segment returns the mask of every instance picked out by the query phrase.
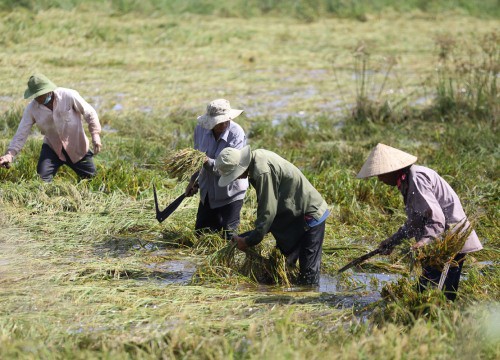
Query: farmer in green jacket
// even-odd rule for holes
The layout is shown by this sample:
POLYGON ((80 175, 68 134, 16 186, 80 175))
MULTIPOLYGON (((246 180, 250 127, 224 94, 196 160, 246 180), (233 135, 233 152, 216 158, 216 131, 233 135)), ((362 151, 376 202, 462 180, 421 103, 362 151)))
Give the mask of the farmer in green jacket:
POLYGON ((219 185, 223 187, 237 179, 248 178, 251 185, 255 188, 258 202, 257 217, 255 224, 255 229, 241 236, 234 235, 232 240, 237 242, 238 249, 244 250, 261 242, 266 234, 270 231, 276 240, 277 246, 287 258, 287 263, 292 266, 298 259, 300 271, 298 283, 306 285, 317 285, 319 281, 321 258, 325 227, 325 221, 329 214, 326 202, 297 167, 273 152, 262 149, 252 151, 248 145, 241 149, 225 148, 217 157, 215 165, 220 174, 219 185))

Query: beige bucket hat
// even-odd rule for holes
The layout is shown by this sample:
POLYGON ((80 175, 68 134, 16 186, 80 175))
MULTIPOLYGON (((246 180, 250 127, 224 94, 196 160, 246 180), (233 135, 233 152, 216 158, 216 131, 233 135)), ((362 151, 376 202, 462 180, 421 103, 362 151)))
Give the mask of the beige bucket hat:
POLYGON ((416 162, 417 161, 417 157, 392 147, 379 143, 371 152, 357 175, 357 178, 366 178, 392 172, 406 167, 416 162))
POLYGON ((202 115, 197 118, 199 125, 206 129, 210 130, 214 128, 217 124, 231 120, 235 119, 238 115, 239 116, 244 110, 232 109, 228 100, 224 99, 216 99, 211 102, 207 105, 206 114, 202 115))
POLYGON ((33 74, 29 79, 27 84, 28 86, 24 94, 24 98, 27 99, 31 97, 37 97, 44 94, 48 93, 56 89, 58 87, 43 74, 33 74))
POLYGON ((251 159, 251 151, 250 146, 247 145, 241 149, 242 150, 229 147, 222 150, 216 159, 215 166, 221 176, 218 182, 220 187, 225 187, 244 173, 249 166, 251 159))

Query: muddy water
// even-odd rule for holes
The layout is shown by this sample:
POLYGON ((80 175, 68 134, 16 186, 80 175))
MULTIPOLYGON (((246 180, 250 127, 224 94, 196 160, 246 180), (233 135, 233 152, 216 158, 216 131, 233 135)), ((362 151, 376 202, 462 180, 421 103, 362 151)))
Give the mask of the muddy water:
POLYGON ((178 284, 187 285, 190 281, 196 270, 196 266, 189 260, 180 259, 178 260, 171 260, 160 263, 152 263, 147 266, 148 268, 153 270, 155 274, 162 274, 156 276, 157 280, 164 284, 178 284))
MULTIPOLYGON (((332 302, 339 307, 364 306, 374 302, 380 300, 380 291, 387 282, 395 282, 401 275, 394 274, 353 272, 349 277, 339 277, 321 273, 319 286, 309 287, 296 287, 286 288, 267 285, 253 285, 243 286, 243 290, 265 293, 286 293, 292 295, 292 293, 315 292, 320 293, 327 301, 332 302)), ((188 285, 196 270, 196 266, 192 261, 185 259, 177 259, 162 262, 149 264, 148 268, 153 271, 155 280, 166 285, 174 284, 183 285, 188 285)))

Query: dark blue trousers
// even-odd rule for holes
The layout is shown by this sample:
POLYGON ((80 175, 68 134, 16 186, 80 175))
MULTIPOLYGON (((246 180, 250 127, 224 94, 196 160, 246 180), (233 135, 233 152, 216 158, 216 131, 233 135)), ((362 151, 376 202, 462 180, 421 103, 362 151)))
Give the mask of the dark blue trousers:
MULTIPOLYGON (((443 290, 445 295, 449 300, 454 301, 457 295, 458 287, 465 255, 466 254, 457 254, 453 260, 458 263, 458 266, 450 267, 446 278, 444 283, 443 290)), ((432 286, 436 288, 439 283, 442 272, 435 268, 431 267, 423 267, 423 272, 421 277, 419 278, 418 287, 419 293, 432 286)))
POLYGON ((212 209, 210 207, 208 196, 205 200, 204 204, 200 201, 197 214, 195 229, 199 234, 204 230, 215 232, 224 231, 224 237, 228 240, 232 239, 233 234, 236 234, 240 221, 240 212, 243 204, 243 200, 238 200, 224 206, 212 209))
POLYGON ((297 246, 287 257, 287 263, 290 265, 294 265, 298 259, 299 262, 299 267, 300 271, 298 281, 298 285, 318 285, 320 278, 320 271, 322 251, 326 222, 326 220, 320 224, 311 228, 304 233, 297 246))
POLYGON ((63 165, 67 165, 81 178, 89 178, 95 176, 96 170, 93 159, 93 153, 89 150, 85 156, 81 160, 74 164, 64 149, 63 148, 62 152, 66 159, 66 161, 62 161, 52 149, 47 144, 43 144, 40 155, 37 167, 37 172, 43 181, 47 182, 51 182, 58 170, 63 165))

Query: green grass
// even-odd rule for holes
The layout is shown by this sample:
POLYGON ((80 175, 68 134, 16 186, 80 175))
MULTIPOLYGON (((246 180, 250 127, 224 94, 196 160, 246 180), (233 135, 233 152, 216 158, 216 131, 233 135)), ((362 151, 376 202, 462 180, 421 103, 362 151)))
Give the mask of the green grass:
POLYGON ((389 8, 399 12, 404 12, 416 10, 431 14, 444 11, 458 11, 478 16, 499 16, 498 3, 494 0, 449 0, 445 1, 417 0, 408 0, 403 2, 391 0, 261 0, 224 0, 216 2, 209 0, 147 0, 139 2, 132 0, 94 0, 90 1, 74 0, 47 0, 39 1, 25 0, 21 1, 3 0, 0 3, 0 10, 15 10, 21 8, 37 11, 41 11, 51 8, 70 10, 75 8, 88 10, 95 7, 105 9, 112 14, 125 14, 133 12, 149 15, 155 15, 159 13, 181 14, 186 13, 205 15, 215 15, 223 17, 241 17, 246 18, 265 15, 272 16, 289 16, 305 21, 314 21, 323 17, 347 17, 363 21, 367 21, 366 13, 382 13, 389 8))
MULTIPOLYGON (((300 1, 211 2, 193 1, 29 2, 2 2, 0 78, 0 152, 8 146, 27 102, 21 98, 29 75, 36 70, 44 72, 58 85, 76 89, 97 109, 103 126, 103 152, 96 157, 98 176, 79 182, 71 171, 63 167, 51 185, 37 179, 36 164, 42 142, 41 134, 32 135, 10 170, 0 169, 0 358, 189 358, 222 359, 292 358, 331 359, 427 358, 492 359, 500 357, 498 320, 499 175, 497 70, 493 66, 498 59, 498 22, 490 2, 439 2, 394 2, 300 1), (185 191, 186 182, 169 178, 162 164, 167 153, 191 146, 196 117, 204 113, 209 100, 226 97, 233 107, 246 110, 237 122, 246 130, 251 146, 274 150, 298 166, 325 198, 333 214, 327 221, 322 267, 323 274, 333 277, 344 289, 334 293, 286 292, 281 286, 262 286, 240 269, 213 261, 226 243, 214 235, 198 239, 193 232, 198 197, 188 198, 164 224, 155 221, 152 185, 157 186, 160 205, 165 206, 185 191), (367 305, 362 302, 372 295, 349 271, 336 278, 336 271, 347 262, 373 248, 405 222, 404 206, 399 192, 372 179, 363 181, 354 178, 370 150, 380 141, 417 155, 419 163, 437 170, 458 192, 467 213, 478 218, 476 229, 486 250, 468 256, 457 303, 440 305, 439 294, 418 297, 408 288, 412 277, 397 251, 389 257, 377 257, 365 265, 363 271, 401 273, 400 299, 367 305), (195 265, 196 275, 189 285, 168 282, 177 274, 165 267, 172 261, 187 261, 195 265), (330 9, 316 15, 317 6, 330 9)), ((255 191, 250 190, 242 210, 241 231, 251 230, 256 208, 255 191)), ((269 235, 263 245, 266 255, 275 243, 269 235)))

